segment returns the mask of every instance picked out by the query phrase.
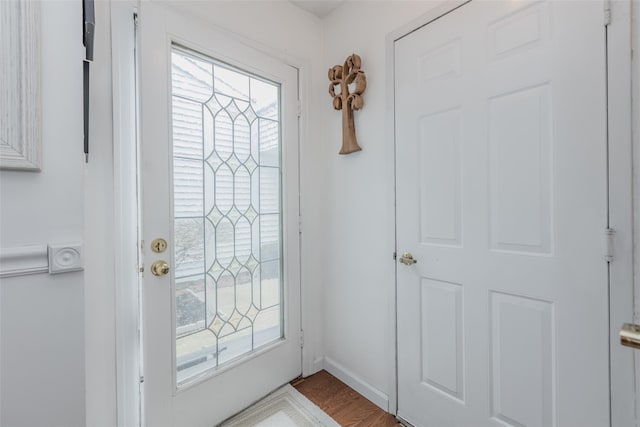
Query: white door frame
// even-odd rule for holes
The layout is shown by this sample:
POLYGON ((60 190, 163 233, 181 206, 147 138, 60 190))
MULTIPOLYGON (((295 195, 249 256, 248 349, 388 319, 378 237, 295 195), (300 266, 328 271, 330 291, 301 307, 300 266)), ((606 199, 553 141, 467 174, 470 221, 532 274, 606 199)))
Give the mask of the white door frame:
MULTIPOLYGON (((137 136, 135 86, 135 59, 131 53, 136 46, 133 18, 139 7, 139 0, 110 1, 111 15, 111 51, 113 111, 113 183, 114 223, 129 227, 138 221, 138 202, 129 198, 131 190, 137 186, 137 136)), ((141 348, 139 333, 138 279, 136 273, 132 274, 128 264, 133 256, 132 247, 138 248, 138 239, 130 235, 128 239, 124 234, 115 238, 114 248, 117 259, 114 266, 116 280, 114 284, 116 321, 115 328, 116 347, 115 362, 117 405, 113 409, 116 413, 118 425, 135 426, 144 426, 145 422, 141 409, 143 371, 140 366, 141 348)), ((311 61, 287 53, 283 49, 270 46, 237 33, 221 28, 214 24, 208 24, 217 31, 228 35, 241 43, 252 46, 266 54, 298 69, 298 95, 301 111, 308 111, 311 87, 311 61)), ((313 316, 304 314, 315 310, 316 302, 310 297, 314 294, 307 291, 303 274, 301 280, 301 329, 312 331, 316 329, 312 322, 313 316)), ((311 140, 311 128, 308 115, 300 114, 298 120, 298 161, 300 166, 305 155, 305 142, 311 140)), ((302 366, 303 376, 316 372, 313 349, 302 347, 302 366)), ((303 190, 304 181, 300 179, 298 199, 300 203, 303 190)), ((302 235, 300 235, 300 258, 302 258, 302 235)))
POLYGON ((635 382, 639 375, 634 365, 634 359, 637 355, 634 350, 621 346, 618 333, 623 323, 634 321, 634 291, 639 284, 634 282, 634 235, 633 220, 634 216, 633 169, 639 165, 633 165, 631 91, 634 78, 631 71, 631 1, 608 1, 604 4, 610 8, 611 23, 607 28, 608 116, 609 193, 609 225, 616 233, 613 242, 613 260, 610 264, 610 364, 611 392, 611 414, 612 426, 624 425, 637 426, 639 422, 636 413, 637 398, 635 382))
POLYGON ((115 342, 116 398, 116 417, 118 425, 137 426, 144 425, 141 409, 142 389, 140 329, 138 259, 139 246, 137 178, 138 172, 136 58, 136 44, 134 15, 137 11, 137 0, 111 2, 111 48, 113 115, 113 184, 115 236, 114 247, 115 253, 115 342))
MULTIPOLYGON (((633 294, 633 188, 631 91, 632 87, 631 60, 631 1, 603 1, 603 27, 605 20, 605 10, 609 8, 611 21, 607 28, 608 112, 609 200, 609 227, 615 230, 613 241, 613 261, 610 265, 610 340, 611 426, 638 426, 635 416, 636 395, 634 351, 619 345, 618 331, 624 322, 632 322, 634 318, 633 294)), ((416 19, 387 35, 386 40, 387 111, 386 118, 386 136, 389 141, 394 141, 394 154, 396 149, 394 113, 395 99, 395 41, 464 5, 472 0, 451 0, 444 2, 416 19)), ((389 412, 396 414, 398 406, 397 381, 397 273, 396 280, 388 290, 389 299, 396 302, 391 307, 389 321, 393 324, 391 341, 395 347, 395 356, 388 367, 390 388, 389 397, 389 412)), ((605 230, 602 230, 604 257, 606 244, 605 230)), ((394 226, 397 219, 394 206, 394 226)), ((394 178, 396 164, 394 155, 394 178)))

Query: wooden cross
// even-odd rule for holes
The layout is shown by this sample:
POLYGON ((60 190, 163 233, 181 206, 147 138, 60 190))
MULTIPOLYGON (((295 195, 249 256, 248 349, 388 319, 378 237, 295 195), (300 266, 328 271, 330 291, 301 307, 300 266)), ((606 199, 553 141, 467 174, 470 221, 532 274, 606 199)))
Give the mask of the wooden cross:
POLYGON ((328 75, 330 82, 329 93, 333 98, 333 106, 335 110, 342 110, 342 128, 343 138, 342 147, 339 154, 348 154, 363 150, 358 144, 356 138, 353 111, 361 109, 364 104, 361 94, 366 90, 366 77, 364 72, 360 69, 361 63, 361 59, 357 54, 353 54, 347 58, 342 66, 336 65, 328 70, 328 75))

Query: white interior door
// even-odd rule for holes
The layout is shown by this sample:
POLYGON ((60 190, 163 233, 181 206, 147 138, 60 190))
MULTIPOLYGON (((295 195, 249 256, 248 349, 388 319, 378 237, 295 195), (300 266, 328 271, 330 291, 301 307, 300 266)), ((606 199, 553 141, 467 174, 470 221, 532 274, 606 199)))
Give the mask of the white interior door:
POLYGON ((602 2, 542 2, 472 1, 395 42, 396 143, 397 151, 397 226, 399 255, 409 251, 418 263, 398 266, 398 415, 417 426, 609 426, 608 305, 608 265, 603 259, 607 214, 605 38, 602 2))
POLYGON ((297 70, 238 41, 225 33, 217 32, 194 17, 182 16, 168 7, 142 2, 140 16, 141 171, 143 247, 145 270, 142 287, 144 399, 144 417, 148 426, 213 426, 301 373, 298 202, 297 70), (157 238, 167 241, 166 248, 157 238))

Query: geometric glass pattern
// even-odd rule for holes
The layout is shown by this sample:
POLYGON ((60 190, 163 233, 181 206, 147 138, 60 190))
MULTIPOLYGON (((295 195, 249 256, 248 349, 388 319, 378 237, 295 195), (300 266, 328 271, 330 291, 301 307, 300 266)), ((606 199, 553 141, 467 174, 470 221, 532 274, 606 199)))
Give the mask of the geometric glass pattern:
POLYGON ((172 107, 175 312, 177 385, 281 338, 284 330, 283 320, 280 133, 280 86, 276 83, 174 45, 172 52, 172 107))

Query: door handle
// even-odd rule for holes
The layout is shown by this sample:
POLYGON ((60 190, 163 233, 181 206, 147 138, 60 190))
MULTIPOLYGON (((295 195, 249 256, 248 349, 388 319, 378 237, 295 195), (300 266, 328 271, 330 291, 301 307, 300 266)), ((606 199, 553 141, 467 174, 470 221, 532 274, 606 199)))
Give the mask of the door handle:
POLYGON ((151 269, 152 273, 156 276, 161 276, 166 275, 170 271, 170 267, 168 263, 167 262, 162 260, 157 260, 159 261, 156 261, 152 264, 151 269))
POLYGON ((418 262, 414 259, 412 254, 408 252, 406 252, 402 254, 403 255, 399 258, 399 262, 405 265, 409 266, 418 262))
POLYGON ((620 342, 622 345, 637 349, 640 349, 640 325, 635 324, 625 323, 622 327, 619 333, 620 338, 620 342))

